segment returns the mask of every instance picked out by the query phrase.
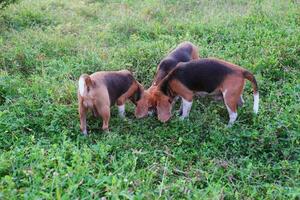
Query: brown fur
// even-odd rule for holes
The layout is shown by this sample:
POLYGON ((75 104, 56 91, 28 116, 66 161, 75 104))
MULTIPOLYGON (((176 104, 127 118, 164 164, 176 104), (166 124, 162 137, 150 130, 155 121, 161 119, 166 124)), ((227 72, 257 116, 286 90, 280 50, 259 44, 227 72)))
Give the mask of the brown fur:
MULTIPOLYGON (((175 53, 181 51, 183 52, 181 53, 186 53, 188 52, 182 50, 185 49, 189 47, 191 47, 192 50, 190 54, 191 54, 190 57, 191 57, 190 60, 194 60, 199 59, 198 47, 193 44, 190 42, 186 41, 179 44, 175 49, 168 53, 168 55, 163 59, 162 59, 160 63, 157 67, 157 69, 154 80, 153 81, 151 86, 155 86, 159 84, 160 82, 173 68, 168 71, 167 71, 166 75, 163 71, 164 71, 161 67, 160 65, 164 60, 171 59, 173 58, 175 53)), ((184 61, 178 61, 176 65, 174 67, 179 63, 184 61)))
POLYGON ((115 101, 118 106, 124 105, 127 99, 130 99, 137 91, 141 89, 141 85, 135 80, 130 72, 126 70, 111 72, 97 72, 89 76, 85 74, 80 77, 80 80, 83 79, 85 84, 84 92, 85 93, 81 94, 78 88, 78 100, 80 121, 80 125, 81 131, 85 134, 87 134, 86 115, 88 110, 92 110, 95 117, 101 116, 103 121, 102 130, 108 130, 110 117, 110 107, 114 105, 115 101), (120 84, 119 87, 122 87, 122 82, 126 81, 126 84, 130 83, 128 88, 124 88, 124 84, 119 92, 109 90, 110 86, 106 84, 120 84), (118 98, 115 100, 109 95, 111 94, 118 98))
MULTIPOLYGON (((257 83, 253 75, 249 72, 241 67, 228 62, 217 59, 210 59, 221 63, 232 70, 229 74, 224 76, 224 80, 218 85, 213 92, 217 93, 221 92, 223 94, 224 102, 227 105, 231 112, 237 113, 237 107, 241 102, 241 95, 242 95, 245 83, 245 79, 248 79, 252 83, 254 94, 258 93, 257 83)), ((155 92, 153 101, 156 102, 157 113, 160 121, 164 122, 168 121, 171 116, 171 112, 170 111, 172 106, 171 102, 173 97, 177 95, 185 99, 186 101, 191 102, 196 91, 191 90, 176 78, 171 78, 177 69, 176 67, 161 83, 156 87, 158 88, 155 92), (167 86, 166 93, 162 92, 162 85, 165 85, 165 89, 167 86), (166 81, 168 81, 166 87, 166 81), (165 106, 158 106, 163 105, 165 106)), ((191 79, 189 77, 185 77, 186 81, 191 79)), ((213 76, 211 79, 213 80, 213 76)))
POLYGON ((182 61, 178 58, 175 57, 184 54, 188 54, 190 53, 190 60, 194 60, 199 59, 198 49, 195 45, 190 42, 182 42, 163 59, 158 66, 157 69, 154 80, 153 80, 152 84, 149 89, 145 90, 142 95, 140 100, 137 102, 137 106, 135 111, 135 115, 138 119, 139 118, 145 117, 148 113, 149 109, 152 110, 156 107, 156 103, 154 95, 157 89, 157 86, 160 82, 171 70, 175 68, 178 63, 182 61), (166 71, 161 65, 164 61, 173 60, 171 59, 179 60, 178 62, 174 62, 176 63, 174 67, 169 69, 166 71), (190 52, 187 52, 189 48, 191 48, 190 52))

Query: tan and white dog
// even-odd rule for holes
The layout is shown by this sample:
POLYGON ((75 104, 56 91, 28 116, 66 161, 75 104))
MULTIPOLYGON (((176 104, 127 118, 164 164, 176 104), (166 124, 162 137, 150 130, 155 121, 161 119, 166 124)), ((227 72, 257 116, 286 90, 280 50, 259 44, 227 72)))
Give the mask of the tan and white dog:
POLYGON ((162 80, 158 86, 158 91, 156 89, 154 101, 156 105, 158 117, 160 121, 165 122, 169 120, 171 116, 172 99, 176 96, 181 96, 183 104, 181 119, 188 117, 192 104, 193 97, 196 92, 205 92, 210 93, 217 92, 215 93, 221 92, 223 96, 224 102, 228 111, 230 119, 228 125, 231 126, 237 118, 237 107, 239 103, 242 103, 242 95, 245 83, 245 79, 249 80, 252 84, 254 93, 254 108, 253 106, 254 113, 258 113, 259 103, 259 94, 256 80, 252 73, 241 67, 225 61, 213 58, 195 60, 185 63, 181 63, 162 80))
POLYGON ((149 110, 153 111, 155 107, 154 96, 154 94, 157 89, 158 84, 159 84, 164 77, 167 76, 170 71, 174 69, 179 62, 186 62, 192 60, 199 59, 198 50, 198 49, 195 45, 190 42, 182 42, 163 59, 159 64, 157 68, 156 74, 151 86, 151 87, 143 92, 139 101, 137 101, 137 104, 135 112, 135 116, 138 118, 142 118, 146 116, 149 112, 149 110))
POLYGON ((143 88, 134 78, 132 74, 127 70, 120 70, 122 71, 101 72, 97 72, 90 75, 85 74, 81 75, 79 79, 78 98, 79 109, 80 123, 80 127, 83 134, 87 134, 86 114, 88 110, 92 110, 95 117, 101 116, 103 121, 102 129, 107 130, 109 126, 110 114, 110 107, 116 103, 118 107, 119 115, 121 117, 125 117, 125 103, 128 98, 134 103, 139 99, 143 88))

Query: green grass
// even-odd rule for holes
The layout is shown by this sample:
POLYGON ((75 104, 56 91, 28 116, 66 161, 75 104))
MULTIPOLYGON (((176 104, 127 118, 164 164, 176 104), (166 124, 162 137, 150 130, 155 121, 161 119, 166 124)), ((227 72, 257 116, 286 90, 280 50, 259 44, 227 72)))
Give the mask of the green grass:
POLYGON ((21 0, 0 9, 0 199, 97 199, 104 197, 111 199, 294 199, 300 199, 300 51, 300 1, 276 0, 259 0, 255 1, 237 0, 166 1, 160 0, 139 1, 127 0, 111 2, 104 0, 86 0, 82 1, 68 0, 21 0), (130 69, 135 77, 147 87, 151 84, 158 63, 176 44, 188 40, 199 46, 201 57, 217 57, 240 65, 254 73, 258 81, 261 99, 259 113, 256 117, 252 112, 253 100, 251 87, 248 82, 244 92, 245 106, 240 109, 237 123, 231 128, 226 128, 228 118, 225 106, 208 98, 195 99, 189 120, 180 121, 176 115, 177 105, 171 121, 163 125, 153 117, 140 120, 133 118, 134 106, 127 103, 127 118, 123 120, 117 117, 117 110, 113 107, 109 133, 100 132, 101 120, 90 118, 88 123, 91 135, 87 138, 80 134, 77 107, 77 80, 80 74, 104 70, 130 69))

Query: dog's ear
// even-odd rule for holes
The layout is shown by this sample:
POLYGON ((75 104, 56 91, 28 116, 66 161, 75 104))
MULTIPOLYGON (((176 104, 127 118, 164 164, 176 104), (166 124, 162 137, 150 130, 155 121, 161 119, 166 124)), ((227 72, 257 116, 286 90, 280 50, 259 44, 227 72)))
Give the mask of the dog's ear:
POLYGON ((158 101, 157 99, 157 113, 158 119, 162 122, 166 122, 170 119, 171 115, 171 104, 168 98, 168 97, 164 98, 160 98, 158 101))
POLYGON ((142 118, 147 116, 149 110, 150 102, 150 96, 149 92, 144 90, 144 88, 140 85, 139 87, 140 93, 137 101, 136 102, 135 116, 138 118, 142 118))
POLYGON ((147 116, 149 108, 149 99, 147 95, 142 95, 141 99, 138 101, 137 102, 135 112, 135 116, 138 118, 142 118, 147 116))
POLYGON ((165 122, 169 120, 171 116, 171 111, 172 103, 171 98, 166 95, 165 95, 160 91, 156 91, 154 97, 155 97, 156 105, 157 114, 158 118, 161 122, 165 122))

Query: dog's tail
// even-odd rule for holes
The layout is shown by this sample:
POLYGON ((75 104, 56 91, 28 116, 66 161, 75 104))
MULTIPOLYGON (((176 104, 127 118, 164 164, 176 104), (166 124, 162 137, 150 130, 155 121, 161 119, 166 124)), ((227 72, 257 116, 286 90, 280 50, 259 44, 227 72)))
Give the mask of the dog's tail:
POLYGON ((253 109, 255 114, 259 113, 258 112, 259 106, 259 95, 257 82, 253 74, 248 71, 245 70, 243 73, 244 78, 250 81, 252 85, 253 89, 254 103, 253 109))
POLYGON ((79 81, 79 92, 80 96, 85 96, 89 91, 93 84, 93 83, 89 75, 85 74, 84 74, 80 76, 79 81))

